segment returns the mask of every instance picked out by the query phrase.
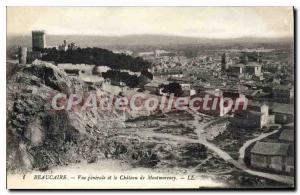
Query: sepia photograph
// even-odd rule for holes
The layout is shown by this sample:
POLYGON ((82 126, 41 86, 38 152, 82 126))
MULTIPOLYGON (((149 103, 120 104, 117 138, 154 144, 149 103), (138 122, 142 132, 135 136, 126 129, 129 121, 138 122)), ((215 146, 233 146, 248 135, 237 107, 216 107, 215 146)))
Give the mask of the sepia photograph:
POLYGON ((118 6, 114 7, 92 6, 6 6, 6 187, 11 190, 16 189, 189 189, 207 190, 276 189, 294 190, 296 185, 295 91, 295 8, 290 6, 233 7, 229 6, 143 7, 118 6))

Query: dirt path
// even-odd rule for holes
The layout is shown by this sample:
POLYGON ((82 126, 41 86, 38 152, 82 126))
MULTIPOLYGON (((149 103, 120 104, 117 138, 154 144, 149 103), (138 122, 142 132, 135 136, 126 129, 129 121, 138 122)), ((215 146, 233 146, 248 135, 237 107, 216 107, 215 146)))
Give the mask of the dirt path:
POLYGON ((278 129, 277 129, 273 131, 268 133, 264 133, 257 137, 253 139, 246 141, 243 145, 239 150, 239 158, 242 163, 245 155, 245 151, 251 144, 255 142, 263 139, 269 136, 278 132, 280 130, 278 129))
POLYGON ((197 139, 199 140, 179 136, 167 134, 150 132, 142 131, 136 132, 139 136, 143 137, 154 138, 165 138, 164 142, 170 142, 175 143, 173 142, 179 143, 177 142, 192 143, 199 143, 205 145, 206 147, 214 152, 223 159, 227 162, 231 163, 233 165, 237 168, 242 170, 252 175, 261 177, 273 180, 279 182, 285 183, 290 185, 294 185, 294 178, 292 177, 281 175, 272 174, 263 172, 255 171, 248 168, 247 167, 236 160, 235 160, 226 152, 214 145, 214 144, 210 143, 203 139, 197 139))
POLYGON ((225 160, 227 161, 229 160, 233 160, 231 156, 227 153, 216 146, 212 143, 209 142, 202 138, 196 139, 189 138, 175 135, 160 133, 151 132, 147 131, 139 130, 141 131, 136 132, 137 135, 149 138, 163 138, 167 141, 165 142, 172 142, 176 141, 178 144, 178 142, 191 143, 199 143, 204 145, 209 149, 213 151, 219 156, 225 160))
MULTIPOLYGON (((273 180, 279 182, 285 183, 290 185, 294 185, 294 177, 287 176, 255 171, 248 168, 242 163, 238 161, 233 159, 227 152, 221 149, 212 143, 209 142, 205 139, 201 135, 203 131, 203 126, 206 124, 202 125, 199 122, 199 116, 195 114, 193 114, 195 119, 193 124, 196 129, 196 132, 198 136, 198 140, 193 139, 174 135, 159 133, 141 131, 137 132, 141 136, 164 138, 171 141, 171 140, 175 141, 180 142, 199 143, 204 145, 209 149, 216 153, 216 154, 227 162, 231 163, 233 165, 237 168, 242 170, 252 175, 261 177, 273 180)), ((279 126, 276 130, 269 133, 262 134, 262 135, 254 139, 247 141, 244 145, 240 150, 240 152, 244 154, 245 149, 252 143, 257 140, 263 139, 263 138, 275 133, 279 130, 279 126)), ((185 126, 190 127, 190 124, 185 126)), ((185 124, 182 122, 180 122, 180 124, 185 124)))

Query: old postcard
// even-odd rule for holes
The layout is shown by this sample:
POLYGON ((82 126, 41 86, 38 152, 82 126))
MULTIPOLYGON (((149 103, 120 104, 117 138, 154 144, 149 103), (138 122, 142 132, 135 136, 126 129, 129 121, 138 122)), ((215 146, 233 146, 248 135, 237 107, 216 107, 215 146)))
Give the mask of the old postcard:
POLYGON ((7 129, 7 189, 234 189, 295 188, 295 180, 294 69, 294 7, 7 7, 6 113, 7 129))

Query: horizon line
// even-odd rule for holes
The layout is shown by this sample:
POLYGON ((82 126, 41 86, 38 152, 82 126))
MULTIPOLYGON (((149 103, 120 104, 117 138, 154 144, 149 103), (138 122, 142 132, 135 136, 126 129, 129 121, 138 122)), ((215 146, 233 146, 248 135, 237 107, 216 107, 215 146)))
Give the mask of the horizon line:
MULTIPOLYGON (((81 33, 77 34, 57 34, 55 33, 47 34, 47 31, 45 31, 46 35, 55 36, 96 36, 112 38, 112 37, 117 38, 119 38, 131 36, 156 36, 175 37, 187 38, 202 39, 213 39, 211 40, 220 39, 224 39, 222 40, 231 39, 238 39, 247 38, 266 39, 294 39, 294 36, 287 35, 285 36, 274 36, 270 37, 264 36, 247 36, 227 37, 206 37, 182 35, 166 34, 154 34, 156 33, 150 34, 145 33, 141 34, 130 34, 118 35, 114 35, 94 34, 85 34, 81 33)), ((22 34, 20 33, 6 33, 6 36, 31 36, 31 33, 22 34)))

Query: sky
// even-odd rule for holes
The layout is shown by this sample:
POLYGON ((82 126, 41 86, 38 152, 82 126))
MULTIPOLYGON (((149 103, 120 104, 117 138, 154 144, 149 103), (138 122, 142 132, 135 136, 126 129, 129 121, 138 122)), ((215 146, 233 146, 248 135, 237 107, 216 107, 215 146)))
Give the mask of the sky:
POLYGON ((293 11, 292 7, 7 7, 7 35, 29 35, 32 30, 45 30, 47 34, 53 34, 57 35, 61 34, 66 35, 82 34, 87 35, 116 36, 143 34, 156 34, 165 35, 186 36, 206 38, 227 38, 250 37, 268 37, 272 38, 281 37, 293 37, 294 28, 293 25, 293 11))

